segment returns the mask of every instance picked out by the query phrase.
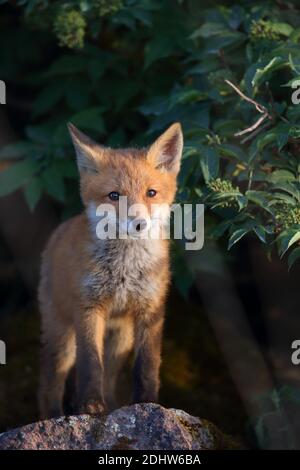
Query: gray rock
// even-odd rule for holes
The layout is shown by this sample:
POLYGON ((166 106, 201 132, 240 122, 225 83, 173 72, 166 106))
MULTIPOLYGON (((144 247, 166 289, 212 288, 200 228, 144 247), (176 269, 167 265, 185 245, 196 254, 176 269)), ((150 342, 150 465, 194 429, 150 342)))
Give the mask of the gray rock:
POLYGON ((232 440, 225 436, 212 424, 205 420, 191 416, 183 411, 174 409, 167 409, 157 404, 145 403, 120 408, 105 416, 98 417, 86 415, 63 417, 35 423, 4 433, 0 435, 0 450, 17 449, 49 450, 60 449, 64 450, 75 449, 88 450, 92 449, 103 450, 123 449, 144 450, 183 450, 226 449, 235 447, 232 440))

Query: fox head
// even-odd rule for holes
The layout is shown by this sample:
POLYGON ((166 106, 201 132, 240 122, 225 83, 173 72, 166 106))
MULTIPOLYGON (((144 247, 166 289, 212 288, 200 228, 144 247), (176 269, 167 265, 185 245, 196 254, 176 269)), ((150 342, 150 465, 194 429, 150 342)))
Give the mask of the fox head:
POLYGON ((99 212, 97 208, 102 207, 108 215, 108 223, 113 222, 124 232, 136 238, 143 237, 154 224, 163 226, 169 218, 170 208, 176 194, 176 180, 180 167, 183 145, 183 137, 180 123, 175 123, 168 128, 154 143, 147 148, 139 149, 113 149, 97 144, 71 124, 68 125, 76 153, 80 177, 81 196, 86 209, 89 220, 95 222, 99 221, 99 212), (128 210, 126 211, 120 209, 120 202, 126 202, 128 210))

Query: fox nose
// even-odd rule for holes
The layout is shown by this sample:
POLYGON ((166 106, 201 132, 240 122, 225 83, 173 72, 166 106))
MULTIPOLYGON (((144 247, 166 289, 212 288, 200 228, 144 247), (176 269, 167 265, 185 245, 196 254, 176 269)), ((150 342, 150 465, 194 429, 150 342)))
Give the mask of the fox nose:
POLYGON ((142 232, 147 229, 148 223, 147 225, 147 221, 144 219, 137 219, 132 222, 134 230, 137 232, 142 232))

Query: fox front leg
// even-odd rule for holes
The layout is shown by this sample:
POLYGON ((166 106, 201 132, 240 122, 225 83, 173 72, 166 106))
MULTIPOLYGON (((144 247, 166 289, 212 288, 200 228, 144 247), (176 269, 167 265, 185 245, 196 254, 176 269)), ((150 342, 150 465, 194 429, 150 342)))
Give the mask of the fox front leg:
POLYGON ((76 323, 76 336, 77 350, 76 361, 77 383, 77 400, 79 413, 96 414, 102 414, 105 410, 105 405, 103 395, 103 350, 105 327, 105 312, 100 309, 89 309, 82 312, 78 317, 76 323))
POLYGON ((160 382, 159 379, 159 374, 161 359, 161 348, 163 324, 163 315, 159 313, 147 320, 143 317, 138 319, 136 323, 135 340, 135 353, 134 376, 134 402, 157 402, 160 382))

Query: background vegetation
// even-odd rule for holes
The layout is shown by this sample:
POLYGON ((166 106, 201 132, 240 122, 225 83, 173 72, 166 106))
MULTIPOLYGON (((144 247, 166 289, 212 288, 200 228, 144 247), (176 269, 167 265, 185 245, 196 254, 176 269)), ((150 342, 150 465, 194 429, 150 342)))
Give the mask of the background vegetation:
MULTIPOLYGON (((266 249, 268 256, 286 255, 289 269, 300 256, 300 162, 299 158, 300 106, 292 103, 293 82, 300 77, 300 7, 293 1, 209 1, 204 5, 196 0, 100 0, 72 1, 22 0, 15 2, 2 0, 0 23, 0 76, 7 84, 8 115, 22 139, 2 148, 0 155, 6 166, 0 174, 0 196, 6 196, 19 189, 23 191, 28 206, 33 213, 45 195, 62 219, 77 213, 81 208, 78 192, 78 175, 65 122, 70 121, 100 142, 112 146, 145 145, 172 122, 179 120, 184 127, 185 145, 183 165, 179 180, 178 201, 183 202, 202 202, 206 204, 206 241, 219 239, 224 253, 245 237, 256 238, 266 249)), ((175 284, 185 299, 193 297, 195 273, 189 264, 183 265, 183 254, 179 245, 174 249, 175 284)), ((263 446, 267 442, 263 418, 256 422, 263 446)), ((273 410, 274 395, 268 405, 273 410)))
MULTIPOLYGON (((25 140, 2 150, 2 156, 24 157, 0 176, 0 192, 2 196, 22 186, 29 206, 33 209, 44 191, 64 204, 63 217, 78 210, 76 184, 77 174, 65 123, 70 120, 102 142, 112 145, 144 144, 143 134, 147 133, 149 138, 175 120, 180 120, 184 127, 186 142, 184 164, 180 179, 179 200, 204 201, 213 211, 211 236, 219 236, 227 232, 230 247, 249 232, 254 232, 262 242, 271 246, 275 241, 281 255, 290 247, 295 247, 300 237, 300 192, 298 146, 300 108, 291 102, 291 85, 300 76, 299 51, 300 23, 299 12, 292 2, 241 2, 237 5, 222 5, 212 1, 213 7, 204 12, 197 1, 113 0, 48 2, 48 1, 18 1, 19 8, 3 10, 1 33, 1 59, 0 75, 16 93, 15 99, 26 103, 25 122, 20 122, 25 140), (243 99, 224 79, 238 86, 250 100, 243 99), (250 128, 259 118, 261 122, 251 133, 250 128), (16 14, 19 32, 15 35, 16 14), (243 129, 249 132, 235 136, 243 129)), ((290 266, 300 254, 300 247, 290 251, 289 262, 290 266)))

